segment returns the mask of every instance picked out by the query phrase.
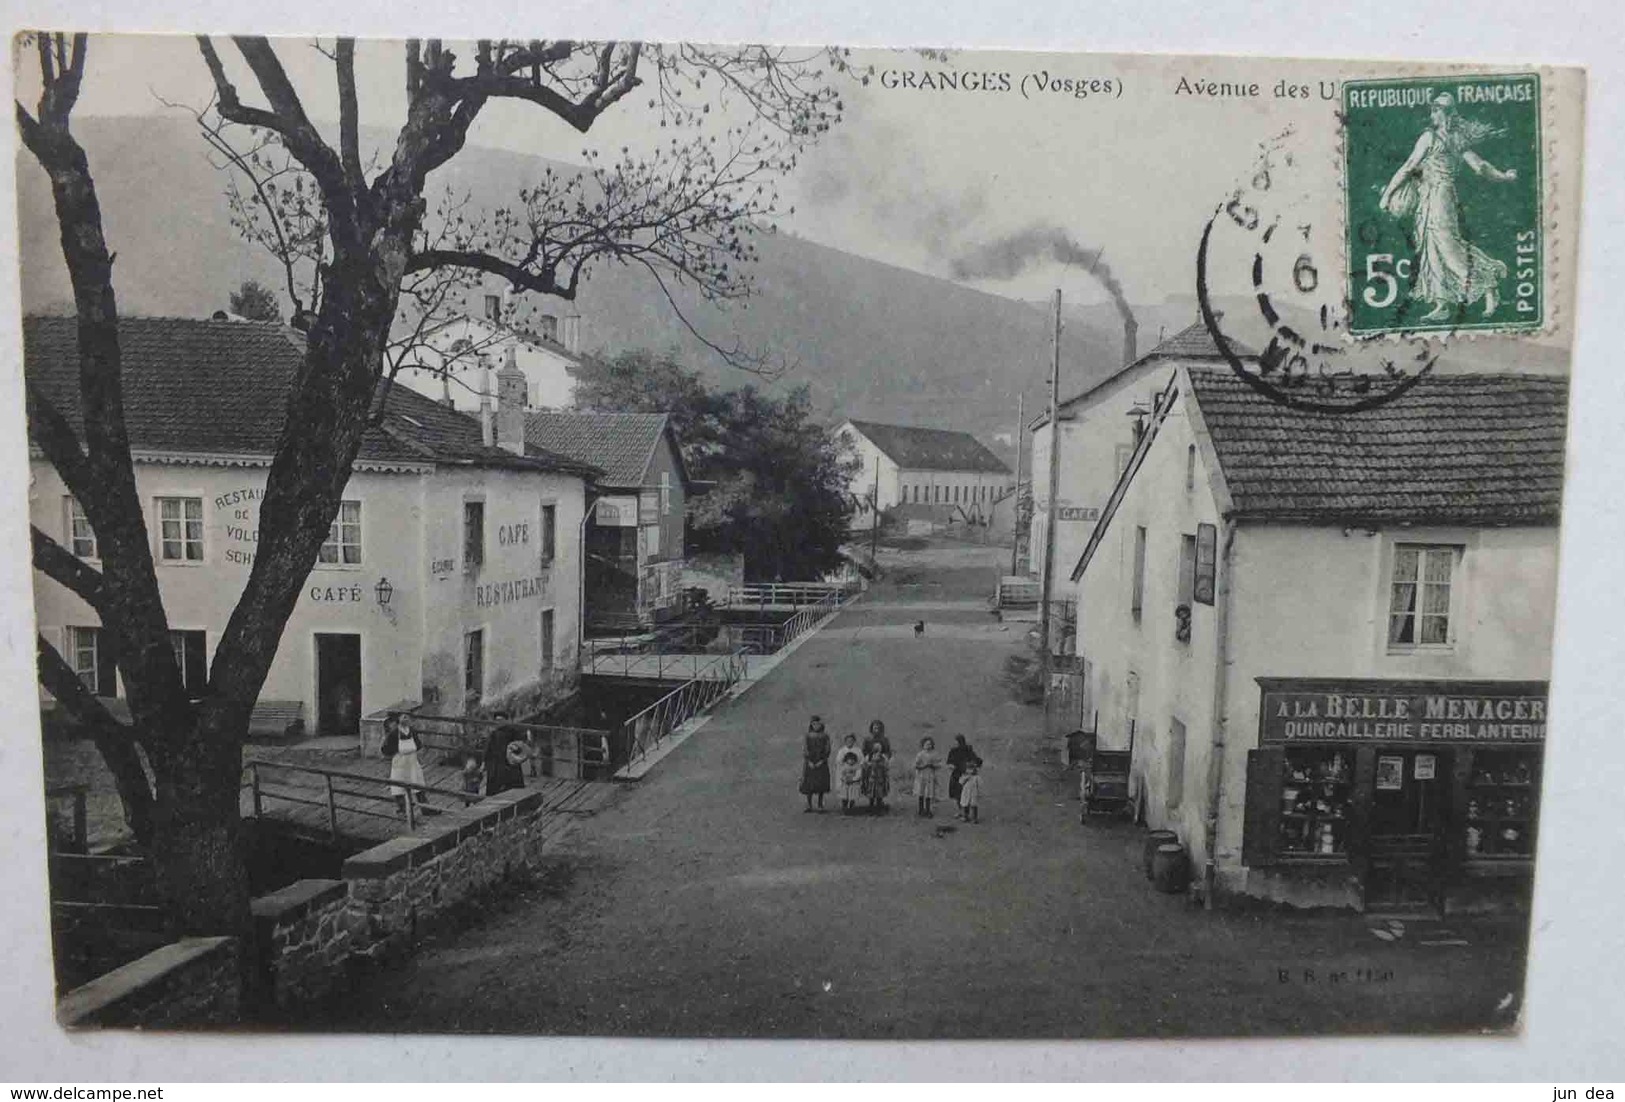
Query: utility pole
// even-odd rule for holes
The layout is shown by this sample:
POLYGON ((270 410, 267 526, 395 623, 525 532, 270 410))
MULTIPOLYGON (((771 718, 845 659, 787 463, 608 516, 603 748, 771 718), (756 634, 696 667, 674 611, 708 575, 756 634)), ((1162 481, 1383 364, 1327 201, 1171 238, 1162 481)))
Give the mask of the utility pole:
POLYGON ((1061 438, 1058 414, 1062 293, 1058 288, 1055 293, 1055 310, 1053 330, 1053 348, 1049 411, 1050 439, 1048 462, 1047 516, 1041 590, 1040 616, 1041 666, 1046 697, 1048 693, 1053 662, 1051 633, 1052 629, 1051 598, 1054 576, 1055 536, 1059 474, 1059 455, 1061 438))
MULTIPOLYGON (((1016 438, 1017 452, 1015 471, 1016 475, 1015 498, 1012 504, 1013 536, 1010 572, 1011 576, 1016 576, 1018 571, 1020 538, 1019 528, 1014 522, 1019 519, 1020 487, 1024 437, 1024 394, 1018 394, 1018 418, 1016 438)), ((1028 521, 1029 540, 1030 536, 1031 517, 1028 521)))
POLYGON ((875 461, 875 472, 871 503, 873 511, 873 517, 871 531, 871 562, 875 559, 877 552, 878 533, 880 526, 880 514, 878 500, 880 473, 880 458, 877 454, 875 461))

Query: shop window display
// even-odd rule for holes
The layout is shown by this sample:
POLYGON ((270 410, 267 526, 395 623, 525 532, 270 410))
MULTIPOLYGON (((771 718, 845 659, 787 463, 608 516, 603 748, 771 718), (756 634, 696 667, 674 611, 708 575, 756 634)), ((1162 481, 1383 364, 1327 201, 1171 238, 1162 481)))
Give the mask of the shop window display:
POLYGON ((1347 750, 1312 748, 1290 748, 1285 753, 1285 782, 1282 788, 1280 819, 1280 852, 1285 855, 1339 856, 1347 854, 1353 775, 1353 754, 1347 750))
POLYGON ((1473 753, 1466 795, 1466 853, 1469 858, 1530 858, 1534 851, 1535 794, 1538 790, 1538 752, 1524 750, 1478 750, 1473 753))

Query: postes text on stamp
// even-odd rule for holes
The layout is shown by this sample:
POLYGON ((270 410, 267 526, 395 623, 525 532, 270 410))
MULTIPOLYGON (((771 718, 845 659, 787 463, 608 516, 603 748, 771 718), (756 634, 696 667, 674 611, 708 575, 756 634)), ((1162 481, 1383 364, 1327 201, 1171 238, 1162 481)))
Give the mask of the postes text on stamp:
POLYGON ((1545 323, 1540 80, 1534 73, 1353 81, 1344 84, 1344 174, 1350 332, 1357 336, 1440 331, 1520 331, 1538 329, 1545 323))

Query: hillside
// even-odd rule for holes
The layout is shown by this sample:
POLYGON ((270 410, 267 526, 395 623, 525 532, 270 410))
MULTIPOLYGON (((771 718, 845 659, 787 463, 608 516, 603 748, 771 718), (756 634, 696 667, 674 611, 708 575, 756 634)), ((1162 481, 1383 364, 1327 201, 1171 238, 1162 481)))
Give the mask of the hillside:
MULTIPOLYGON (((716 343, 768 350, 794 368, 770 387, 776 391, 806 383, 822 415, 967 429, 1008 455, 1004 442, 1015 422, 1017 395, 1025 393, 1028 412, 1039 411, 1046 400, 1051 341, 1048 305, 1005 298, 826 247, 783 233, 759 238, 760 261, 754 271, 759 293, 747 303, 723 311, 679 291, 681 308, 716 343)), ((275 264, 234 235, 222 193, 223 176, 210 165, 189 119, 79 119, 76 125, 97 173, 122 309, 129 313, 200 316, 224 306, 229 293, 250 277, 278 287, 275 264)), ((598 268, 574 305, 583 317, 583 344, 592 350, 675 347, 716 385, 741 385, 755 379, 725 365, 681 327, 654 281, 640 270, 606 264, 598 268)), ((46 180, 38 166, 22 153, 19 176, 21 291, 26 312, 60 310, 70 297, 46 180)), ((1074 393, 1120 365, 1122 330, 1112 306, 1069 306, 1063 342, 1063 392, 1074 393)), ((478 205, 506 201, 550 163, 540 157, 470 147, 430 183, 470 194, 478 205)), ((1175 332, 1196 316, 1194 298, 1181 297, 1137 309, 1140 352, 1154 345, 1159 331, 1175 332)))

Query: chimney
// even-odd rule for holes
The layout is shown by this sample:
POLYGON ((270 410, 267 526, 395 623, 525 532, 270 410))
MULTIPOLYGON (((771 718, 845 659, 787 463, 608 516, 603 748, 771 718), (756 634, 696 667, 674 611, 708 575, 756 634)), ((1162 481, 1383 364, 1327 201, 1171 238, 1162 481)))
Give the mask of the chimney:
POLYGON ((492 375, 487 356, 481 352, 479 359, 481 365, 482 379, 480 394, 479 419, 481 427, 483 444, 488 447, 494 444, 494 428, 491 402, 492 384, 492 375))
POLYGON ((1123 346, 1123 366, 1133 363, 1137 358, 1137 324, 1132 316, 1125 315, 1123 322, 1124 341, 1123 346))
POLYGON ((506 351, 505 361, 497 376, 496 437, 497 445, 516 454, 524 454, 525 448, 526 398, 527 388, 526 376, 517 366, 514 345, 509 345, 506 351))

